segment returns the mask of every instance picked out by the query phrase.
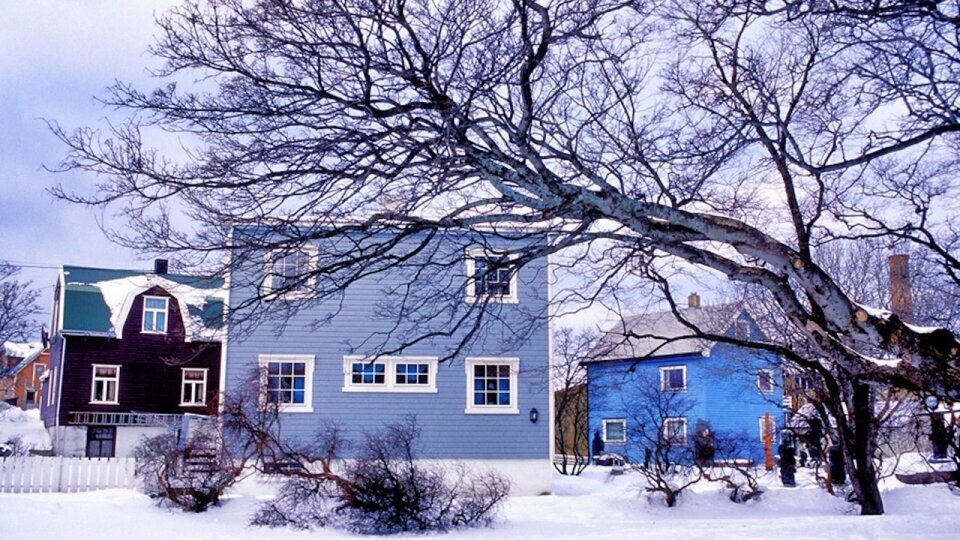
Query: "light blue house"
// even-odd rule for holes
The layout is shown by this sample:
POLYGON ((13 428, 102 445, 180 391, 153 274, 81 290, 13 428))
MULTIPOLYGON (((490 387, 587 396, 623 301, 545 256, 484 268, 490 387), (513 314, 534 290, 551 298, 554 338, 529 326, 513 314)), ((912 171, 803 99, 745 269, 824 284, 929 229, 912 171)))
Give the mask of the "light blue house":
MULTIPOLYGON (((736 456, 725 456, 761 461, 764 454, 764 434, 769 428, 769 438, 776 453, 778 426, 782 426, 782 376, 778 359, 773 355, 739 347, 732 344, 712 342, 694 337, 693 331, 677 319, 670 310, 626 318, 605 334, 596 350, 596 357, 585 361, 588 377, 589 433, 599 433, 605 452, 623 455, 632 461, 643 461, 650 446, 661 440, 684 446, 691 445, 697 433, 709 428, 712 436, 736 440, 736 456)), ((736 337, 762 338, 760 330, 746 311, 733 305, 700 306, 699 296, 692 294, 689 307, 679 311, 682 317, 705 332, 736 337)))
POLYGON ((498 470, 511 478, 514 494, 534 494, 551 491, 551 405, 547 374, 549 351, 547 260, 521 258, 511 250, 546 240, 542 233, 519 232, 484 235, 466 232, 417 233, 399 240, 386 229, 348 239, 324 240, 283 251, 267 252, 235 267, 230 277, 229 304, 233 310, 222 369, 226 393, 237 392, 257 369, 265 370, 268 396, 281 404, 283 436, 309 441, 325 421, 336 423, 353 439, 414 414, 421 432, 420 457, 498 470), (338 262, 378 248, 390 249, 391 256, 353 265, 344 272, 335 268, 338 262), (254 306, 276 316, 251 320, 245 316, 254 306), (334 292, 345 278, 351 282, 342 292, 334 292), (283 294, 274 293, 282 284, 294 289, 283 294))

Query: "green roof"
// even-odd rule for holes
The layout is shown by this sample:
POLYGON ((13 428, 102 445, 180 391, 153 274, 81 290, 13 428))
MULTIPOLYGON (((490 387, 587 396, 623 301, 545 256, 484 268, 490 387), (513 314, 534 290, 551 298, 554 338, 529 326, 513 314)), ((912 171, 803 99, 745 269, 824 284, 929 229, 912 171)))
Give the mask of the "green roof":
POLYGON ((187 309, 190 316, 199 318, 206 329, 219 329, 222 325, 224 305, 219 295, 224 285, 223 278, 207 278, 178 274, 165 274, 159 275, 144 271, 94 268, 73 266, 63 266, 64 288, 63 325, 61 332, 69 334, 79 334, 113 336, 116 332, 111 323, 111 308, 105 299, 99 284, 106 281, 143 276, 157 277, 197 289, 209 289, 211 296, 204 299, 203 305, 187 304, 187 309))

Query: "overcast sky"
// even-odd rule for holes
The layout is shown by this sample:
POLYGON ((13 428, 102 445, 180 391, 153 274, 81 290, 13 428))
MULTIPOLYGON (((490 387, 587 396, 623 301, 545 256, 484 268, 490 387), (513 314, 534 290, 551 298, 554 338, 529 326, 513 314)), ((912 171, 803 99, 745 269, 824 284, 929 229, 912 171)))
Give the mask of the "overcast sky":
MULTIPOLYGON (((0 258, 27 266, 56 266, 68 264, 125 268, 146 268, 152 265, 131 252, 107 242, 97 225, 98 211, 57 201, 45 191, 58 183, 77 190, 92 190, 96 178, 75 173, 52 174, 43 170, 43 165, 55 166, 64 154, 64 148, 50 133, 42 119, 54 119, 69 128, 102 124, 104 117, 112 113, 94 101, 116 79, 149 85, 147 67, 157 63, 146 51, 154 34, 154 16, 177 2, 154 0, 126 0, 42 1, 0 0, 0 21, 4 21, 0 37, 0 200, 0 258)), ((26 268, 23 274, 44 289, 43 307, 47 309, 56 273, 55 269, 26 268)))

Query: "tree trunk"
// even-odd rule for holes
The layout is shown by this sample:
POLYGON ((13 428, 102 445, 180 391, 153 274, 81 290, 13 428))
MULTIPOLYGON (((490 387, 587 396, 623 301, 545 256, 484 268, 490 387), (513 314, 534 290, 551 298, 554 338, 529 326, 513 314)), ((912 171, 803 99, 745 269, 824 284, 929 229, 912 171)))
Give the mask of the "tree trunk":
POLYGON ((873 399, 871 386, 856 381, 853 385, 854 445, 845 444, 845 451, 852 453, 855 468, 851 479, 861 506, 861 515, 881 515, 885 512, 878 484, 878 477, 874 462, 875 447, 875 425, 873 419, 873 399))

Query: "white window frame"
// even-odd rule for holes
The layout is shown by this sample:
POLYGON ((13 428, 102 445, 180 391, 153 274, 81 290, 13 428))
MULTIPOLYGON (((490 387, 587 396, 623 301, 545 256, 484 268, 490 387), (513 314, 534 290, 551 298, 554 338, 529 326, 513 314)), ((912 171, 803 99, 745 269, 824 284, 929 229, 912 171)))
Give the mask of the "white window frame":
POLYGON ((659 368, 660 380, 660 392, 687 392, 688 386, 687 369, 685 365, 674 365, 670 366, 663 366, 659 368), (678 389, 672 388, 667 388, 666 385, 667 380, 665 376, 668 370, 675 370, 678 369, 682 370, 683 376, 683 387, 678 389))
POLYGON ((310 413, 314 411, 312 402, 313 379, 315 359, 315 355, 295 354, 267 354, 258 356, 258 362, 262 376, 262 383, 266 389, 268 375, 267 370, 269 364, 273 362, 280 363, 288 363, 301 362, 305 364, 304 377, 305 377, 304 392, 304 404, 279 403, 279 411, 285 413, 310 413))
POLYGON ((181 399, 180 406, 188 407, 205 406, 208 380, 208 368, 181 368, 181 399), (183 401, 184 391, 188 384, 193 387, 192 392, 195 401, 183 401), (202 381, 192 380, 187 380, 186 376, 187 372, 200 372, 204 375, 202 381), (201 387, 199 393, 196 388, 197 386, 201 387))
MULTIPOLYGON (((778 425, 777 418, 774 414, 770 414, 771 438, 771 444, 778 444, 778 425)), ((765 416, 760 416, 758 419, 758 433, 761 443, 763 442, 764 430, 764 424, 765 416)))
POLYGON ((475 293, 476 258, 501 257, 506 256, 513 266, 513 261, 517 259, 517 255, 500 252, 493 250, 475 248, 466 250, 466 274, 467 278, 466 297, 466 301, 470 303, 481 301, 495 303, 515 304, 519 303, 517 278, 519 273, 518 269, 514 267, 509 284, 509 294, 505 296, 492 296, 486 295, 482 297, 478 297, 475 293))
POLYGON ((47 400, 47 406, 52 406, 54 401, 55 387, 57 371, 57 367, 52 367, 54 368, 49 368, 49 374, 47 378, 48 385, 47 400))
MULTIPOLYGON (((280 293, 273 285, 274 274, 273 269, 279 258, 293 254, 294 250, 272 250, 265 255, 264 262, 264 277, 261 289, 262 294, 269 300, 280 299, 291 299, 306 298, 313 295, 316 284, 316 276, 312 275, 308 278, 304 286, 304 290, 293 290, 280 293)), ((318 265, 318 249, 314 246, 308 245, 297 249, 307 256, 307 272, 312 272, 318 265)))
POLYGON ((616 419, 602 419, 602 435, 604 443, 621 444, 625 444, 627 436, 626 427, 626 420, 621 418, 616 419), (608 438, 608 425, 614 423, 618 423, 622 425, 623 439, 616 440, 608 438))
POLYGON ((373 392, 396 393, 437 393, 437 382, 438 357, 414 356, 387 356, 375 358, 353 355, 349 355, 343 357, 343 381, 342 392, 373 392), (353 383, 352 378, 352 363, 369 363, 371 362, 384 365, 385 382, 381 384, 373 383, 353 383), (428 364, 428 384, 424 385, 414 384, 396 384, 397 364, 428 364))
POLYGON ((758 390, 761 394, 769 395, 774 393, 776 388, 776 383, 774 375, 774 371, 771 369, 762 369, 757 369, 756 382, 756 386, 758 390), (769 375, 770 386, 770 390, 764 390, 761 385, 761 375, 765 373, 769 375))
POLYGON ((664 418, 661 430, 661 437, 665 442, 669 440, 668 436, 670 432, 667 427, 672 423, 678 422, 682 423, 683 429, 683 440, 678 442, 671 441, 670 444, 676 446, 685 446, 688 442, 688 425, 686 417, 669 417, 664 418))
POLYGON ((466 414, 519 414, 518 392, 519 380, 519 368, 520 362, 519 358, 487 357, 468 357, 465 361, 466 385, 466 414), (488 365, 506 365, 510 367, 510 405, 474 405, 474 367, 479 364, 488 365))
POLYGON ((90 404, 115 405, 119 405, 119 388, 121 365, 99 364, 92 364, 92 375, 90 404), (113 401, 100 400, 96 400, 96 388, 98 380, 107 383, 112 381, 116 384, 114 399, 113 401), (116 368, 116 375, 112 377, 98 377, 95 371, 99 368, 116 368))
POLYGON ((166 334, 169 328, 169 297, 157 296, 143 296, 141 333, 150 334, 166 334), (163 313, 164 324, 162 330, 150 329, 146 329, 147 315, 148 312, 154 313, 153 320, 155 329, 157 319, 155 314, 163 313), (156 308, 147 308, 147 300, 162 300, 164 304, 163 310, 156 308))

